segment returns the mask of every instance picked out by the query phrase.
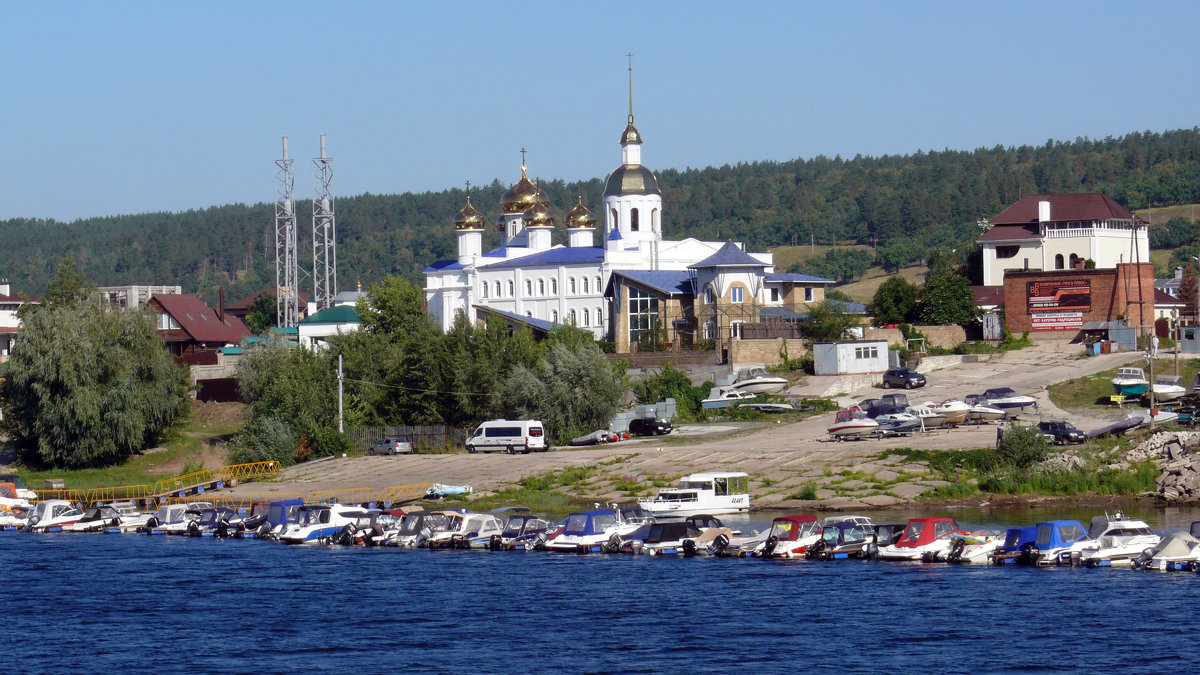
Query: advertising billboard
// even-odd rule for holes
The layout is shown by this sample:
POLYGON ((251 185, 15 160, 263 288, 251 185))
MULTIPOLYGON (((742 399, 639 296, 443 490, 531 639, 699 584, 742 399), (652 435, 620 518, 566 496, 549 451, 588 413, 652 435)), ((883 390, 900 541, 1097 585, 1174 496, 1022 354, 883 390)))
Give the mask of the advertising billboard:
POLYGON ((1027 304, 1029 313, 1044 312, 1060 312, 1067 311, 1084 313, 1091 310, 1090 279, 1059 279, 1026 282, 1027 304))

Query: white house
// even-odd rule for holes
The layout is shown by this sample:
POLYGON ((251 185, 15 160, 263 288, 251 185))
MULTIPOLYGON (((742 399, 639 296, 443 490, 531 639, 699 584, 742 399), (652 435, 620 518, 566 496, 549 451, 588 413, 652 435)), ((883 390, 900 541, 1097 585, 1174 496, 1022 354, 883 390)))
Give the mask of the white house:
MULTIPOLYGON (((18 315, 18 310, 27 302, 20 297, 11 293, 11 287, 7 279, 0 280, 0 362, 7 360, 9 356, 17 334, 20 329, 21 321, 18 315)), ((36 301, 28 301, 32 304, 36 304, 36 301)))

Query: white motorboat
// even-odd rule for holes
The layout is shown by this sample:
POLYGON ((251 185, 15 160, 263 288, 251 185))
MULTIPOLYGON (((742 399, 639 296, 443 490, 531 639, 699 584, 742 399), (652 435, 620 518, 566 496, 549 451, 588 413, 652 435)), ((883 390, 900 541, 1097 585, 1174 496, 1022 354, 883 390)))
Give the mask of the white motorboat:
POLYGON ((426 544, 430 548, 487 548, 493 535, 501 535, 504 529, 504 523, 496 516, 492 514, 470 513, 448 513, 448 521, 446 526, 433 533, 426 544))
POLYGON ((709 396, 701 401, 702 408, 709 409, 717 409, 757 399, 758 395, 753 393, 738 390, 731 387, 716 386, 711 388, 709 396))
POLYGON ((926 555, 941 556, 948 552, 953 542, 951 536, 959 530, 954 519, 943 517, 911 518, 905 527, 904 532, 896 542, 879 549, 878 558, 885 560, 922 560, 926 555))
POLYGON ((879 435, 881 431, 879 423, 868 417, 860 410, 856 408, 839 410, 835 416, 835 421, 826 431, 836 439, 840 440, 847 437, 853 437, 869 435, 879 435))
POLYGON ((762 544, 744 554, 755 557, 778 558, 804 558, 810 548, 821 539, 822 529, 814 515, 802 514, 775 518, 765 540, 762 544))
POLYGON ((949 548, 944 552, 933 552, 925 554, 922 559, 930 562, 975 563, 992 563, 992 556, 1005 544, 1005 533, 1000 531, 992 531, 982 530, 977 532, 957 533, 952 534, 949 548))
POLYGON ((1007 387, 999 387, 986 390, 983 395, 986 401, 987 405, 1004 410, 1014 410, 1023 411, 1027 407, 1037 407, 1037 402, 1032 396, 1022 395, 1007 387))
POLYGON ((788 386, 788 381, 784 378, 771 375, 765 368, 755 367, 740 371, 731 386, 734 390, 755 394, 769 394, 781 391, 788 386))
POLYGON ((931 402, 926 402, 922 407, 928 408, 944 416, 948 425, 957 425, 967 420, 968 416, 972 410, 972 406, 968 405, 959 399, 952 398, 944 400, 940 403, 935 405, 931 402))
POLYGON ((1110 381, 1118 395, 1127 396, 1141 396, 1149 390, 1150 384, 1146 377, 1143 369, 1135 367, 1121 367, 1110 381))
POLYGON ((83 516, 83 512, 69 501, 58 499, 44 500, 35 505, 27 520, 26 527, 28 531, 37 533, 56 532, 61 532, 64 526, 70 525, 76 522, 83 516))
POLYGON ((968 395, 965 399, 965 404, 971 407, 966 419, 972 421, 980 422, 997 421, 1005 419, 1008 416, 1005 410, 991 405, 987 403, 987 399, 982 395, 968 395))
POLYGON ((677 487, 663 489, 655 497, 638 500, 638 505, 656 518, 664 516, 685 516, 705 514, 726 514, 746 511, 750 509, 749 476, 743 472, 704 472, 682 477, 677 487))
POLYGON ((560 534, 546 543, 547 550, 561 552, 599 552, 607 550, 614 552, 619 550, 622 538, 629 537, 643 527, 648 528, 649 523, 643 517, 636 517, 632 520, 627 520, 624 515, 625 509, 618 508, 614 507, 570 514, 560 534))
POLYGON ((1119 512, 1111 516, 1107 514, 1093 518, 1088 533, 1089 540, 1080 552, 1080 563, 1087 566, 1116 566, 1131 565, 1146 549, 1151 549, 1159 543, 1161 537, 1153 533, 1145 522, 1127 518, 1119 512))
POLYGON ((1200 540, 1188 532, 1173 532, 1163 537, 1158 544, 1141 554, 1131 565, 1136 568, 1155 570, 1195 570, 1197 562, 1200 562, 1200 540))
POLYGON ((187 534, 189 525, 200 518, 204 510, 214 508, 210 502, 204 501, 198 501, 167 505, 160 507, 158 514, 147 522, 146 527, 153 534, 159 534, 180 535, 187 534))
POLYGON ((102 532, 110 530, 119 530, 121 522, 121 514, 111 505, 99 505, 90 507, 84 511, 83 515, 74 523, 62 526, 62 532, 102 532))
POLYGON ((797 409, 792 405, 785 403, 775 403, 765 402, 763 403, 754 402, 750 403, 742 403, 741 407, 765 413, 777 413, 792 412, 797 409))
POLYGON ((1163 409, 1156 409, 1152 412, 1151 410, 1140 410, 1132 413, 1127 417, 1138 421, 1132 426, 1137 427, 1147 425, 1152 421, 1154 424, 1159 425, 1177 420, 1179 416, 1177 412, 1163 409))
POLYGON ((421 547, 434 533, 446 527, 449 520, 448 512, 436 511, 417 511, 404 516, 398 529, 386 538, 385 545, 405 547, 410 548, 421 547))
POLYGON ((11 527, 25 524, 29 514, 33 509, 33 505, 25 498, 18 496, 16 486, 10 483, 0 484, 0 527, 11 527))
POLYGON ((899 434, 909 433, 920 429, 920 419, 915 415, 897 408, 885 409, 877 413, 874 418, 880 430, 888 433, 899 434))
POLYGON ((1161 375, 1156 377, 1152 386, 1152 390, 1156 401, 1165 402, 1175 400, 1183 396, 1188 392, 1182 383, 1182 378, 1178 376, 1168 375, 1161 375))
POLYGON ((922 429, 931 429, 945 427, 948 423, 947 416, 935 410, 930 406, 922 404, 908 407, 905 412, 915 416, 918 420, 922 429))
POLYGON ((297 523, 287 525, 286 529, 278 536, 279 541, 288 544, 307 544, 330 543, 333 537, 341 531, 344 526, 355 524, 367 511, 361 507, 337 504, 304 506, 299 510, 297 523))

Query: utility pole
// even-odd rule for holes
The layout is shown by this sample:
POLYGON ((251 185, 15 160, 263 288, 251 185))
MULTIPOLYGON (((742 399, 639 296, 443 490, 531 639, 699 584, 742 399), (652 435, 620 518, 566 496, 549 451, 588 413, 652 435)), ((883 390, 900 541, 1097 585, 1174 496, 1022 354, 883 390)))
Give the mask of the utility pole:
POLYGON ((1147 346, 1147 357, 1149 364, 1149 399, 1150 403, 1149 420, 1149 428, 1153 431, 1154 423, 1154 417, 1156 413, 1155 405, 1154 386, 1155 379, 1154 364, 1156 353, 1157 337, 1153 334, 1147 346))
POLYGON ((343 383, 344 379, 343 366, 343 356, 339 353, 338 360, 338 429, 339 433, 344 433, 343 394, 343 383))

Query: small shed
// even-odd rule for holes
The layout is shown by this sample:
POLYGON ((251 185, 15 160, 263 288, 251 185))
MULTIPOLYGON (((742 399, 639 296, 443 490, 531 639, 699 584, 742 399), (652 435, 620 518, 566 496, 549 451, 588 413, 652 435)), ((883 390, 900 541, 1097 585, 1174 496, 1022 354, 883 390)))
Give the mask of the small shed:
POLYGON ((1101 343, 1102 349, 1098 349, 1095 353, 1102 353, 1137 350, 1137 331, 1135 327, 1126 325, 1120 320, 1113 321, 1094 321, 1084 322, 1081 327, 1082 336, 1085 343, 1101 343), (1103 343, 1108 343, 1107 347, 1103 347, 1103 343))
POLYGON ((813 349, 815 375, 841 375, 875 373, 884 372, 888 367, 888 343, 883 340, 849 340, 814 344, 813 349))

